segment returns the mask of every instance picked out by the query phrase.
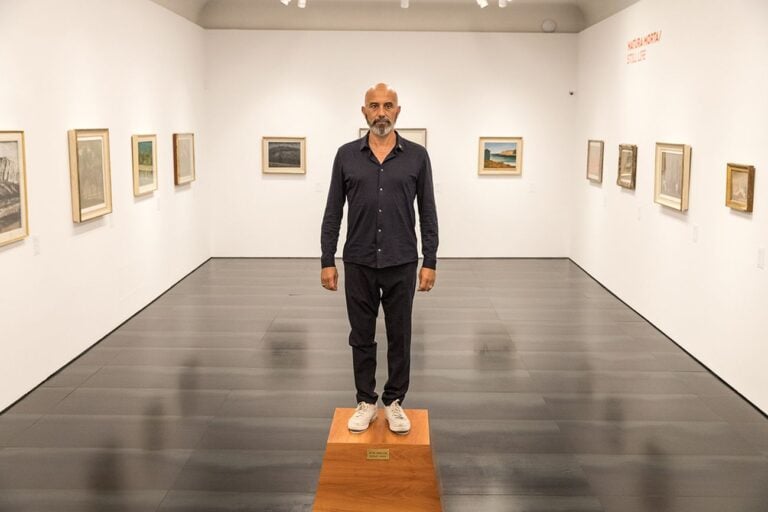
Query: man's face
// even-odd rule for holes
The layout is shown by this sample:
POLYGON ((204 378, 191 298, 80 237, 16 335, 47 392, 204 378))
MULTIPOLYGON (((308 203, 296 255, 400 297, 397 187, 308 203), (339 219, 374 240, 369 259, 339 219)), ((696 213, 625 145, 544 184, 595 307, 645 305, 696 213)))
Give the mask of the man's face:
POLYGON ((388 135, 394 128, 400 109, 396 92, 388 88, 382 87, 377 87, 367 92, 365 99, 365 105, 361 108, 367 123, 371 131, 375 134, 382 137, 388 135))

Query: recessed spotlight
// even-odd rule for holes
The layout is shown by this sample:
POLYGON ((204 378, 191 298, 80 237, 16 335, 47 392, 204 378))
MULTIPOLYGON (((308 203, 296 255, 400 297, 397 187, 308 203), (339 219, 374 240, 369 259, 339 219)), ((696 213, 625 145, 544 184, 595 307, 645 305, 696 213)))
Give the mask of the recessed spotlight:
POLYGON ((488 5, 488 1, 486 0, 477 0, 477 4, 481 7, 479 8, 486 8, 488 5))
POLYGON ((305 8, 306 6, 306 1, 308 0, 297 0, 297 6, 300 8, 305 8))
POLYGON ((409 0, 401 0, 400 3, 401 8, 405 9, 409 8, 409 0))
POLYGON ((551 19, 545 19, 542 23, 541 27, 542 31, 546 33, 551 33, 556 31, 557 25, 555 21, 551 19))
POLYGON ((280 0, 280 1, 283 5, 288 6, 290 4, 291 0, 280 0))
POLYGON ((499 6, 500 8, 504 8, 507 7, 508 3, 508 0, 499 0, 499 6))

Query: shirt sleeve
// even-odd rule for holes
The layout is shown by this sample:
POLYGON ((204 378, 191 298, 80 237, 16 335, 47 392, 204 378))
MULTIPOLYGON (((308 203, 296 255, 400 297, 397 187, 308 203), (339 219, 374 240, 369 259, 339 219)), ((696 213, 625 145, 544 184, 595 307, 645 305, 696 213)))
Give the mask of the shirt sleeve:
POLYGON ((321 229, 321 264, 322 268, 335 266, 335 256, 339 235, 340 227, 343 215, 343 208, 346 196, 343 177, 340 152, 337 152, 333 166, 331 179, 324 216, 321 229))
POLYGON ((423 267, 434 269, 436 268, 437 259, 436 255, 439 241, 438 234, 438 224, 435 199, 434 194, 431 164, 428 154, 425 153, 425 159, 424 164, 417 181, 417 196, 421 237, 423 257, 423 267))

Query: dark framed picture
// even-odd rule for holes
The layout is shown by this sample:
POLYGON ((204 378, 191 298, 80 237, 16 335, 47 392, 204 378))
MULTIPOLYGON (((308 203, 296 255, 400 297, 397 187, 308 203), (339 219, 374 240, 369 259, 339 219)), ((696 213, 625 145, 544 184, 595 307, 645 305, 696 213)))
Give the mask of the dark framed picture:
POLYGON ((635 189, 636 172, 637 164, 637 145, 620 144, 619 150, 617 184, 621 187, 629 189, 635 189))
POLYGON ((728 163, 727 168, 726 195, 726 206, 738 211, 749 212, 753 211, 755 167, 751 165, 747 165, 728 163))

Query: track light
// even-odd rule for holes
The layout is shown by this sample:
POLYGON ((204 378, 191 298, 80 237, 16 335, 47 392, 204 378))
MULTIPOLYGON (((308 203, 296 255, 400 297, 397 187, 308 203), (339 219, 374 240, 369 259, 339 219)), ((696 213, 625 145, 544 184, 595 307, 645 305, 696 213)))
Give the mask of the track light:
POLYGON ((499 8, 503 8, 507 7, 508 3, 508 0, 499 0, 498 5, 499 3, 499 8))
POLYGON ((400 0, 400 4, 401 8, 405 9, 409 8, 409 0, 400 0))
POLYGON ((283 5, 288 6, 290 4, 291 0, 280 0, 280 1, 283 5))
POLYGON ((488 6, 488 1, 486 0, 477 0, 477 4, 478 4, 480 8, 484 8, 488 6))
POLYGON ((297 0, 297 6, 302 9, 306 7, 306 0, 297 0))

